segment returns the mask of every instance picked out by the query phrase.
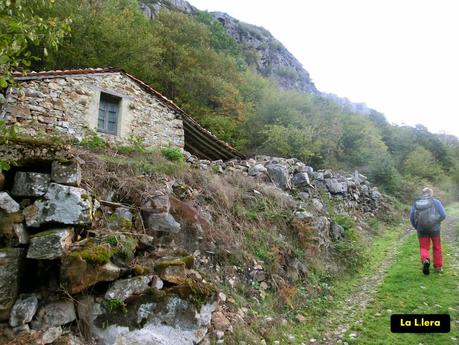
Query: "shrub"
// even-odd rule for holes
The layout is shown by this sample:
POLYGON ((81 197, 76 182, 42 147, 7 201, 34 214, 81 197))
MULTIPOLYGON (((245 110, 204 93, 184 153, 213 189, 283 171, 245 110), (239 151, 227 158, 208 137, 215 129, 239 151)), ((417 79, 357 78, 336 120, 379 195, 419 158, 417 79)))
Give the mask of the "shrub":
POLYGON ((165 147, 161 149, 161 151, 162 155, 167 159, 171 161, 179 162, 180 161, 184 161, 184 156, 180 149, 176 148, 165 147))
POLYGON ((81 146, 88 149, 93 150, 98 150, 106 147, 107 146, 104 140, 98 133, 94 131, 90 131, 82 140, 80 143, 81 146))

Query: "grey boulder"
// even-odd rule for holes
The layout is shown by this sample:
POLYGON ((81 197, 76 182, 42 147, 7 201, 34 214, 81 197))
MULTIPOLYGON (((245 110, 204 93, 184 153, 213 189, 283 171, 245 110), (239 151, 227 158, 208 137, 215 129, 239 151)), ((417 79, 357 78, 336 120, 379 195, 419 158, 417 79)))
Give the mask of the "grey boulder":
POLYGON ((143 293, 149 289, 149 284, 152 278, 145 276, 141 276, 133 278, 115 281, 113 285, 108 289, 105 295, 105 299, 124 300, 134 295, 138 295, 143 293))
POLYGON ((16 327, 24 325, 30 322, 35 314, 37 310, 38 306, 38 298, 34 295, 28 295, 30 296, 25 296, 17 300, 14 305, 11 312, 9 323, 11 327, 16 327))
POLYGON ((266 167, 269 176, 272 182, 278 187, 285 190, 286 189, 290 189, 289 173, 287 168, 285 166, 278 164, 268 164, 266 167))
POLYGON ((31 172, 17 172, 15 176, 14 182, 12 190, 12 195, 20 197, 36 197, 43 196, 47 191, 50 181, 50 175, 46 174, 31 172))
POLYGON ((181 230, 181 226, 170 213, 155 213, 155 210, 149 209, 142 209, 142 215, 145 227, 146 227, 147 231, 157 231, 173 233, 177 233, 181 230))
POLYGON ((292 179, 292 184, 297 188, 306 187, 311 185, 310 182, 308 174, 305 172, 302 172, 295 174, 292 179))
POLYGON ((56 183, 51 183, 43 199, 39 199, 32 205, 23 210, 27 226, 33 227, 37 227, 47 223, 59 223, 69 225, 87 225, 91 223, 92 219, 92 205, 91 198, 87 191, 83 189, 75 187, 61 185, 56 183))
POLYGON ((75 308, 73 302, 65 300, 59 300, 61 301, 51 302, 40 308, 36 316, 36 321, 32 321, 32 327, 35 329, 46 329, 52 327, 56 327, 61 326, 67 324, 76 320, 76 315, 75 308))
POLYGON ((53 161, 51 169, 51 180, 57 183, 74 186, 78 187, 80 185, 82 176, 81 168, 78 162, 76 161, 63 162, 53 161))
POLYGON ((7 193, 5 192, 0 192, 0 211, 4 211, 4 212, 9 214, 19 212, 20 208, 19 204, 7 193))
POLYGON ((66 252, 72 242, 73 229, 69 228, 65 228, 61 229, 52 229, 35 235, 30 238, 30 245, 27 254, 27 258, 31 259, 50 260, 62 257, 66 252))
POLYGON ((329 191, 330 192, 334 194, 343 194, 347 192, 348 190, 348 186, 346 182, 339 182, 338 180, 334 179, 327 179, 325 182, 327 187, 329 191))
POLYGON ((17 248, 2 248, 0 251, 0 321, 5 321, 9 319, 9 312, 11 308, 15 303, 18 292, 19 275, 23 249, 17 248))

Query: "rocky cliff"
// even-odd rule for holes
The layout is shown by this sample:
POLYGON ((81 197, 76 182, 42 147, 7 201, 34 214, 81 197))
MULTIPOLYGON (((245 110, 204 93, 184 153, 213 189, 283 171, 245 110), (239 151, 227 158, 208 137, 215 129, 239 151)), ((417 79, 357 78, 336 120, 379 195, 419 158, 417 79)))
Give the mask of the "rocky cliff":
MULTIPOLYGON (((266 29, 250 24, 242 22, 222 12, 212 12, 211 15, 222 24, 229 35, 234 38, 244 51, 249 52, 246 57, 249 64, 255 65, 258 72, 262 75, 276 81, 280 87, 284 88, 317 95, 335 102, 347 111, 367 115, 374 111, 368 107, 365 103, 355 103, 344 97, 340 97, 331 93, 325 93, 318 90, 314 84, 308 72, 302 65, 286 48, 283 44, 279 41, 266 29)), ((182 0, 143 0, 140 4, 140 8, 147 17, 153 20, 157 13, 162 9, 178 11, 192 15, 199 10, 186 1, 182 0)))
MULTIPOLYGON (((287 50, 283 44, 274 38, 270 32, 263 28, 239 21, 225 13, 219 12, 214 12, 210 14, 221 23, 229 35, 235 39, 237 43, 241 44, 242 49, 251 51, 250 57, 248 63, 255 65, 259 73, 274 80, 282 87, 286 89, 291 89, 314 94, 319 94, 308 73, 297 59, 287 50)), ((149 0, 141 2, 141 8, 146 16, 153 19, 158 12, 163 8, 180 11, 186 13, 192 14, 199 11, 187 2, 182 0, 149 0)))

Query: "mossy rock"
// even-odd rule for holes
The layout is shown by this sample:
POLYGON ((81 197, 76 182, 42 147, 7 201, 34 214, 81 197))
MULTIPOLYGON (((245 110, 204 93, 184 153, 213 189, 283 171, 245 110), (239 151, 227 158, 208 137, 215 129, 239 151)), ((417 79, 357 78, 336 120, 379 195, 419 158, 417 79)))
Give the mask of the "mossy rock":
POLYGON ((103 265, 109 262, 112 257, 115 253, 112 247, 106 244, 100 245, 90 245, 81 250, 70 253, 69 256, 75 257, 79 257, 88 263, 95 265, 103 265))
POLYGON ((170 266, 182 266, 182 265, 189 269, 193 267, 194 263, 194 257, 192 256, 184 256, 186 257, 178 258, 162 259, 158 262, 155 264, 154 268, 155 272, 160 272, 166 268, 170 266))
POLYGON ((199 309, 202 305, 208 302, 214 297, 217 292, 217 290, 215 286, 211 284, 200 281, 194 279, 188 278, 183 284, 169 288, 167 290, 181 297, 181 298, 189 301, 199 309))

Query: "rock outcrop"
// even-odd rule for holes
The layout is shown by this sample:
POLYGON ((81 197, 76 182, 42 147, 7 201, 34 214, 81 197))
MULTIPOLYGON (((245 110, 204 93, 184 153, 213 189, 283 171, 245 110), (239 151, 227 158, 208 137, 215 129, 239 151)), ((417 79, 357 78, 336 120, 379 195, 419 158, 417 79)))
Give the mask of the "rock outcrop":
MULTIPOLYGON (((243 47, 252 50, 255 58, 248 62, 255 65, 259 73, 274 80, 282 87, 286 89, 291 89, 314 94, 319 94, 307 71, 303 67, 299 61, 287 50, 283 44, 274 38, 270 32, 263 28, 239 21, 225 13, 219 12, 214 12, 210 14, 222 24, 228 34, 238 43, 243 47)), ((149 19, 154 19, 159 11, 164 8, 190 14, 196 13, 198 10, 186 1, 180 0, 144 0, 139 4, 142 11, 149 19)))

